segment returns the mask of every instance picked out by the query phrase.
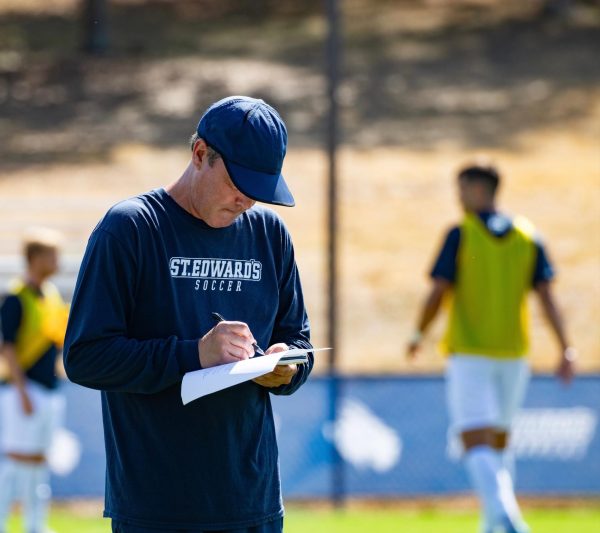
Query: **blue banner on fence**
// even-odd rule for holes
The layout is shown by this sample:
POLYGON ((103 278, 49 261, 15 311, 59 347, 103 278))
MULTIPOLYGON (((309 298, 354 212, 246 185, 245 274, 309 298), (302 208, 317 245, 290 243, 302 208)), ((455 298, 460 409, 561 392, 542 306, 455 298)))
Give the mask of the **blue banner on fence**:
MULTIPOLYGON (((332 445, 336 447, 345 464, 345 491, 349 496, 368 497, 387 497, 449 494, 468 490, 467 479, 460 462, 458 449, 449 442, 443 377, 350 377, 339 380, 341 397, 336 424, 328 423, 329 403, 329 379, 319 377, 312 378, 292 397, 272 397, 278 435, 283 489, 286 498, 325 498, 331 494, 332 445)), ((513 444, 518 469, 517 488, 521 493, 600 495, 600 376, 581 376, 567 389, 548 376, 535 376, 530 385, 525 403, 515 422, 513 444)), ((99 393, 70 384, 64 384, 68 405, 67 427, 71 440, 75 439, 81 451, 78 463, 68 475, 54 477, 53 488, 57 498, 103 495, 105 458, 99 393)))
MULTIPOLYGON (((441 377, 345 378, 340 385, 342 394, 336 424, 328 424, 328 380, 315 378, 292 398, 279 397, 274 399, 280 445, 283 486, 286 497, 327 497, 331 491, 330 444, 335 444, 346 465, 346 493, 352 496, 383 497, 448 494, 468 490, 469 485, 460 461, 460 445, 448 435, 444 383, 441 377)), ((600 494, 600 433, 598 427, 600 412, 600 377, 591 376, 581 377, 568 389, 550 377, 537 376, 531 381, 525 404, 515 420, 512 443, 517 462, 517 491, 530 494, 600 494)))

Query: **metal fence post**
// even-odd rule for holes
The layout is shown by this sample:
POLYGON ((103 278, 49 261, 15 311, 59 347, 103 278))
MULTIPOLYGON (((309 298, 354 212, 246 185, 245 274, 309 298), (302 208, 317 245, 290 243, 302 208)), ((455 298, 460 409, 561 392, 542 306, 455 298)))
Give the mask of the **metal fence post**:
MULTIPOLYGON (((338 116, 339 59, 340 17, 338 0, 326 0, 326 10, 328 22, 327 51, 327 82, 328 110, 326 143, 328 162, 328 289, 329 296, 328 307, 328 343, 333 349, 329 358, 329 399, 330 403, 329 416, 330 426, 334 432, 340 401, 340 380, 337 370, 337 350, 338 346, 337 331, 338 318, 337 307, 338 292, 337 285, 338 264, 337 259, 338 212, 337 199, 337 150, 339 139, 338 116)), ((345 494, 345 478, 344 463, 336 447, 334 433, 332 433, 332 462, 331 497, 334 504, 339 507, 343 505, 345 494)))

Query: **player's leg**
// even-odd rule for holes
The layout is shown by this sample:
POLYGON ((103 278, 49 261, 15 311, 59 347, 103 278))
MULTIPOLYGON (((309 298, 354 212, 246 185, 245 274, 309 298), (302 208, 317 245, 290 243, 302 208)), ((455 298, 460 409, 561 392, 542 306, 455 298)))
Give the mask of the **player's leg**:
POLYGON ((11 385, 7 385, 0 388, 0 416, 2 420, 2 431, 0 437, 0 448, 2 455, 0 462, 0 532, 4 533, 11 510, 12 504, 16 497, 17 492, 18 474, 18 462, 7 453, 13 443, 18 436, 19 418, 19 404, 16 389, 11 385))
POLYGON ((15 498, 16 468, 15 462, 11 458, 4 456, 0 461, 0 533, 5 533, 6 529, 6 524, 8 520, 13 502, 15 498))
POLYGON ((513 480, 515 480, 515 473, 514 454, 510 445, 510 433, 514 419, 524 399, 530 376, 530 372, 529 367, 525 359, 518 359, 504 362, 500 371, 498 385, 500 417, 499 426, 496 431, 494 446, 502 456, 503 463, 510 473, 513 480))
POLYGON ((493 361, 485 356, 452 355, 449 359, 446 372, 447 396, 452 431, 460 435, 464 453, 464 463, 473 487, 480 501, 482 510, 482 531, 490 533, 502 514, 502 508, 498 498, 497 474, 501 466, 493 446, 498 409, 493 389, 493 361))
POLYGON ((28 533, 47 533, 46 525, 51 495, 49 479, 49 472, 42 455, 42 460, 38 462, 31 461, 22 464, 23 476, 22 496, 25 531, 28 533))
POLYGON ((514 485, 516 481, 516 469, 515 458, 513 449, 509 446, 510 436, 509 430, 501 428, 496 428, 495 430, 493 447, 497 452, 502 465, 507 471, 514 485))
POLYGON ((46 524, 51 492, 49 482, 49 474, 45 454, 49 444, 49 431, 53 418, 52 407, 49 397, 51 393, 38 384, 28 383, 27 388, 34 410, 31 415, 22 415, 17 433, 9 448, 11 457, 17 462, 17 476, 18 490, 23 506, 23 510, 25 529, 27 533, 47 532, 46 524))
POLYGON ((515 477, 515 463, 513 450, 510 446, 510 431, 516 414, 523 400, 529 379, 529 369, 525 359, 498 362, 497 385, 498 402, 500 415, 494 439, 494 447, 503 466, 503 470, 500 477, 501 494, 508 515, 518 531, 528 531, 520 511, 514 491, 515 477))
POLYGON ((487 428, 483 431, 477 431, 482 438, 474 438, 474 433, 465 431, 462 435, 465 450, 464 461, 472 485, 479 499, 482 511, 481 530, 486 533, 491 533, 496 525, 502 521, 503 509, 498 497, 498 473, 501 467, 497 456, 490 444, 491 437, 493 433, 493 428, 487 428))

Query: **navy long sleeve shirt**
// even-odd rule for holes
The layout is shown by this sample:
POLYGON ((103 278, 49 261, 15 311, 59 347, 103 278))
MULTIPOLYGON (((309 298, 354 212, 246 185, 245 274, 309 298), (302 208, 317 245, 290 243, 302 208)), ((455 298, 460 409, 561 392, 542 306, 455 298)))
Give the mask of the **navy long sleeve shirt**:
POLYGON ((107 463, 105 516, 133 525, 170 530, 227 529, 261 524, 283 516, 276 439, 269 393, 292 394, 307 378, 314 360, 300 367, 290 384, 269 390, 250 381, 182 405, 179 388, 184 373, 199 369, 198 340, 215 325, 210 312, 217 311, 230 320, 246 322, 261 348, 281 341, 295 347, 310 348, 309 327, 291 240, 285 226, 274 212, 258 205, 243 213, 230 227, 213 229, 181 208, 162 188, 120 203, 113 207, 92 232, 77 280, 65 342, 64 357, 66 372, 74 383, 101 390, 107 463))

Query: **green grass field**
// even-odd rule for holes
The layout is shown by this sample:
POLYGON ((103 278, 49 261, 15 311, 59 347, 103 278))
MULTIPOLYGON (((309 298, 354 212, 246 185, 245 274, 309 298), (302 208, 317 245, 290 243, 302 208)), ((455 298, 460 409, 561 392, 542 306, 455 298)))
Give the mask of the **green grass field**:
MULTIPOLYGON (((478 520, 474 512, 469 510, 460 511, 427 509, 354 509, 346 511, 337 511, 291 507, 288 511, 285 526, 285 533, 361 533, 368 531, 379 533, 468 533, 477 531, 478 520)), ((600 508, 582 507, 565 509, 527 509, 525 515, 534 533, 596 533, 600 532, 600 508)), ((98 518, 77 516, 65 510, 57 510, 52 513, 50 525, 58 533, 108 533, 110 529, 109 520, 98 518)), ((8 533, 18 533, 22 532, 20 519, 13 518, 9 524, 8 533)))

